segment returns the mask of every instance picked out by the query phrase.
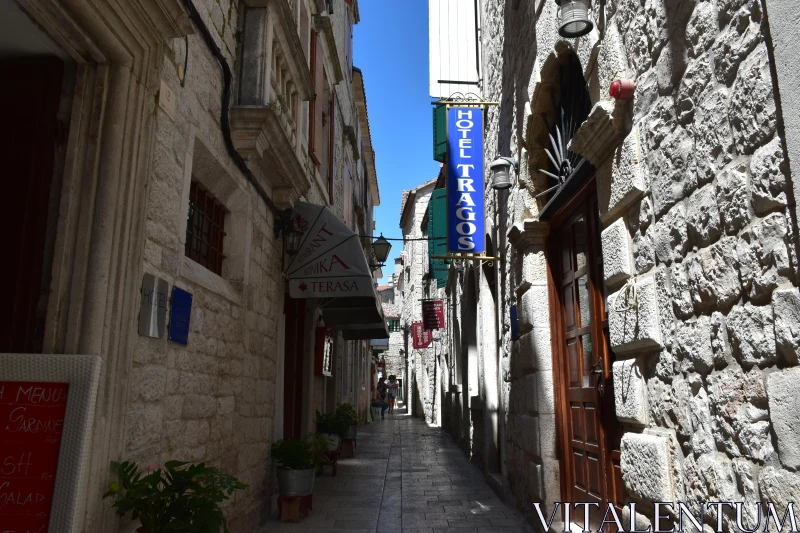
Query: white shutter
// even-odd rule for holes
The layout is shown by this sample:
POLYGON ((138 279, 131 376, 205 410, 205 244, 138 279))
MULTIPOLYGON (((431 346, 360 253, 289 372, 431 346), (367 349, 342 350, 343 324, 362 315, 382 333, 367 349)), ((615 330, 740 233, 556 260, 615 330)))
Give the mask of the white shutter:
POLYGON ((476 46, 476 0, 429 0, 429 16, 430 96, 434 98, 445 98, 457 92, 481 95, 480 87, 474 83, 479 81, 478 60, 478 50, 476 46), (440 83, 440 81, 473 82, 472 84, 440 83))

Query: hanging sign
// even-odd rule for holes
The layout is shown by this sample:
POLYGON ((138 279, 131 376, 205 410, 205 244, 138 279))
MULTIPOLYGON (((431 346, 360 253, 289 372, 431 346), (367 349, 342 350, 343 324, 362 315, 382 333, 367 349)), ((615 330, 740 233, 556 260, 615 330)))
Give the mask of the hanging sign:
POLYGON ((412 325, 413 349, 419 349, 426 348, 430 346, 432 342, 432 332, 424 328, 423 322, 414 322, 412 325))
POLYGON ((483 109, 474 107, 450 107, 447 112, 447 152, 448 164, 447 203, 448 225, 448 252, 478 253, 485 251, 484 210, 484 171, 483 148, 483 109))
POLYGON ((423 325, 425 330, 434 330, 444 328, 445 319, 444 308, 444 303, 440 300, 424 300, 422 303, 423 325))

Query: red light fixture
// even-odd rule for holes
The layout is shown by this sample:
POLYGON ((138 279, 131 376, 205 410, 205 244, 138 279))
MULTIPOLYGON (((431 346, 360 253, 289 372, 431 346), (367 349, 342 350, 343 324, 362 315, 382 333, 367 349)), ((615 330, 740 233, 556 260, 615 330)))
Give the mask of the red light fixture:
POLYGON ((618 100, 628 100, 634 97, 636 85, 633 80, 619 79, 612 82, 609 89, 609 95, 618 100))

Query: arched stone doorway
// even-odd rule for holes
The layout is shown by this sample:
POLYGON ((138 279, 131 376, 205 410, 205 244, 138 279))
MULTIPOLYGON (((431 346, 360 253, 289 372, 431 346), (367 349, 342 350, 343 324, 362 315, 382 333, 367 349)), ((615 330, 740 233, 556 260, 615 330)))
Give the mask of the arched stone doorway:
MULTIPOLYGON (((611 365, 614 357, 609 347, 607 318, 600 234, 601 228, 594 168, 579 155, 569 150, 569 143, 589 114, 592 105, 580 61, 572 52, 564 51, 548 69, 551 78, 549 110, 543 114, 538 135, 541 156, 536 167, 541 185, 537 194, 540 202, 539 219, 551 222, 546 254, 550 277, 548 281, 557 449, 562 482, 561 491, 562 501, 598 503, 599 509, 605 509, 608 501, 620 506, 625 498, 619 466, 621 427, 615 416, 611 365)), ((592 510, 590 529, 599 527, 603 512, 592 510)))

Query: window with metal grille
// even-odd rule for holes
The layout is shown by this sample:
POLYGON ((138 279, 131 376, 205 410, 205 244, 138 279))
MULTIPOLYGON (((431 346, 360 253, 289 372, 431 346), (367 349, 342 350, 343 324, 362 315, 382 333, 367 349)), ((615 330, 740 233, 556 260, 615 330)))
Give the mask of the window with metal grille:
POLYGON ((400 321, 399 319, 397 320, 390 320, 389 323, 389 331, 392 332, 400 332, 401 330, 400 321))
POLYGON ((199 182, 192 180, 190 190, 185 251, 185 255, 215 273, 221 275, 224 256, 223 251, 223 246, 225 234, 224 228, 225 209, 199 182))

